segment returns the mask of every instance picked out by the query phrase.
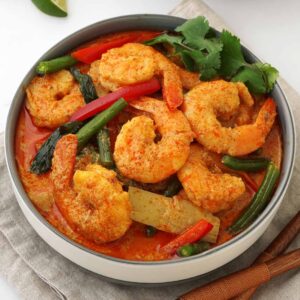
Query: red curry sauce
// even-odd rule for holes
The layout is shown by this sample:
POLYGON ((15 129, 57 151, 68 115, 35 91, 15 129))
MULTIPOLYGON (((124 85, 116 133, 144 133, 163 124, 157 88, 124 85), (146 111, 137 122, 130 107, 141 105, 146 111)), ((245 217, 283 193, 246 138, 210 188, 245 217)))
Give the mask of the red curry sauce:
MULTIPOLYGON (((31 200, 38 210, 52 226, 71 239, 92 250, 115 257, 131 260, 158 260, 169 258, 157 250, 174 238, 173 234, 160 231, 151 238, 147 237, 144 232, 144 225, 134 222, 130 228, 124 236, 116 241, 101 245, 99 245, 87 240, 82 236, 72 230, 68 225, 54 203, 52 182, 49 173, 38 175, 32 174, 29 170, 30 164, 39 147, 47 138, 51 134, 50 130, 42 128, 37 128, 32 122, 29 114, 24 107, 19 116, 15 139, 15 154, 21 180, 25 190, 31 200)), ((217 244, 222 244, 233 237, 225 231, 249 204, 253 195, 253 190, 248 187, 245 193, 236 202, 232 209, 217 214, 221 221, 221 226, 217 244)), ((263 156, 271 158, 279 168, 282 157, 282 145, 280 127, 277 121, 268 137, 262 151, 263 156)), ((260 185, 264 176, 264 172, 253 174, 249 174, 255 182, 260 185)), ((123 35, 126 36, 127 32, 102 37, 96 40, 96 42, 106 41, 123 35)), ((137 31, 133 34, 139 35, 148 34, 147 32, 137 31)), ((81 64, 78 66, 84 71, 87 65, 81 64)))

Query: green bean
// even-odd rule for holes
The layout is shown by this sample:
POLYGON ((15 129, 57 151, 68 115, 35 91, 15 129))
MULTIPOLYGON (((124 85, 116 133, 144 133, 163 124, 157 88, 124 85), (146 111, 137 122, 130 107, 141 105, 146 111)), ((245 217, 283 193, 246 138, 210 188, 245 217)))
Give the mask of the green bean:
POLYGON ((152 237, 157 233, 157 229, 155 227, 148 225, 146 225, 145 228, 145 233, 147 237, 152 237))
POLYGON ((275 185, 280 173, 278 169, 273 162, 269 162, 266 174, 262 183, 259 189, 255 195, 251 203, 241 216, 237 219, 233 225, 229 227, 229 231, 234 234, 240 232, 252 223, 263 210, 266 206, 271 195, 274 189, 275 185))
POLYGON ((181 247, 177 250, 177 255, 181 257, 186 257, 198 254, 207 250, 210 248, 210 244, 207 242, 199 241, 201 242, 187 244, 181 247))
POLYGON ((38 62, 39 63, 36 68, 36 72, 40 75, 42 75, 55 72, 61 70, 65 68, 68 68, 76 64, 77 62, 76 58, 75 60, 71 55, 64 55, 66 56, 59 57, 51 60, 38 62))
POLYGON ((114 165, 113 158, 112 158, 110 141, 109 130, 106 128, 101 128, 97 136, 97 140, 99 151, 100 157, 99 157, 101 165, 102 165, 107 168, 112 168, 114 165))
POLYGON ((164 193, 164 196, 169 197, 171 197, 175 195, 179 192, 182 187, 181 183, 180 182, 176 176, 175 176, 168 185, 167 188, 164 193))
POLYGON ((79 153, 82 149, 90 139, 93 136, 97 134, 101 128, 102 128, 113 118, 129 104, 122 98, 120 98, 120 99, 108 108, 102 112, 97 115, 80 129, 77 133, 78 143, 78 151, 79 153))
POLYGON ((232 169, 242 171, 254 172, 267 168, 268 165, 270 160, 264 158, 246 159, 242 159, 238 158, 228 155, 224 155, 222 159, 222 163, 226 166, 232 169))

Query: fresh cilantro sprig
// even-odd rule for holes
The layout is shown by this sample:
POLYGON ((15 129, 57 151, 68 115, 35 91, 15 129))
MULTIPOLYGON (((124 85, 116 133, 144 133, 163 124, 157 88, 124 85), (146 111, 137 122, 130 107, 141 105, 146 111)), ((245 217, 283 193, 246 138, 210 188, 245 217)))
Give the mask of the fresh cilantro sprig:
POLYGON ((229 32, 224 29, 220 36, 216 37, 210 27, 208 22, 202 15, 193 19, 187 21, 183 24, 175 29, 176 35, 167 34, 165 33, 145 43, 148 45, 153 45, 163 43, 167 43, 173 46, 175 50, 175 55, 179 56, 188 71, 199 72, 201 75, 201 80, 210 80, 216 77, 221 76, 227 80, 244 82, 252 92, 257 94, 270 92, 272 89, 278 76, 278 71, 269 64, 257 63, 251 64, 246 61, 243 55, 240 40, 229 32))
POLYGON ((225 30, 223 30, 220 37, 223 45, 223 49, 221 55, 221 66, 219 72, 220 75, 226 79, 233 81, 241 81, 245 83, 251 92, 261 94, 270 92, 273 88, 279 73, 276 69, 269 64, 257 63, 250 64, 245 61, 240 44, 240 40, 229 32, 225 30))

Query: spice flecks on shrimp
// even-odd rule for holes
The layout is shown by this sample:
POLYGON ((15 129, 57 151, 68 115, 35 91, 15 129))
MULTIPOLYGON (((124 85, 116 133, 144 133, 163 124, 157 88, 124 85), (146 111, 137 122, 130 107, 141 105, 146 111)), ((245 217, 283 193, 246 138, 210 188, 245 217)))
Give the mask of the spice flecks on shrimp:
POLYGON ((150 118, 146 116, 139 116, 132 119, 123 126, 117 138, 115 145, 114 157, 116 165, 122 174, 127 177, 145 183, 154 183, 162 181, 178 171, 184 164, 189 154, 190 144, 193 138, 193 134, 189 124, 182 112, 178 110, 170 111, 165 103, 161 101, 143 96, 140 100, 129 102, 134 108, 148 112, 153 116, 154 121, 150 118), (161 136, 161 140, 156 143, 154 139, 156 138, 155 129, 157 129, 161 136))
POLYGON ((55 128, 67 122, 74 112, 85 104, 83 97, 79 90, 78 85, 73 78, 69 71, 65 70, 61 70, 61 71, 41 77, 35 77, 26 89, 27 98, 26 105, 31 115, 36 126, 51 128, 55 128))
POLYGON ((245 186, 241 178, 236 177, 229 174, 224 174, 220 172, 212 172, 212 167, 216 171, 213 159, 209 151, 205 150, 201 145, 192 145, 191 148, 189 157, 186 163, 177 173, 179 179, 190 201, 191 201, 196 205, 205 209, 213 213, 216 213, 222 210, 229 209, 237 199, 240 196, 245 192, 245 186))
POLYGON ((182 85, 179 73, 178 72, 178 67, 162 54, 151 47, 142 44, 134 43, 128 43, 121 47, 112 49, 103 54, 100 63, 94 62, 91 66, 90 75, 97 84, 97 77, 103 87, 109 90, 113 91, 120 87, 149 80, 156 76, 162 77, 163 96, 168 106, 172 111, 182 104, 183 100, 182 85))
POLYGON ((77 137, 74 135, 65 135, 57 144, 54 154, 52 170, 52 179, 54 186, 54 194, 55 202, 64 217, 73 230, 79 233, 86 238, 98 244, 104 243, 116 240, 123 236, 131 224, 130 214, 131 208, 127 192, 123 192, 121 184, 117 180, 115 172, 106 169, 99 165, 88 165, 85 170, 77 170, 74 175, 74 167, 77 148, 77 137))
POLYGON ((219 153, 226 153, 236 156, 246 155, 258 149, 264 144, 265 140, 273 125, 276 115, 276 107, 275 103, 272 99, 268 99, 262 106, 254 123, 234 127, 234 128, 223 127, 217 117, 227 119, 238 112, 241 103, 247 106, 251 106, 253 102, 249 93, 242 83, 237 83, 227 82, 223 80, 208 82, 203 82, 186 94, 182 110, 189 121, 196 136, 197 141, 211 151, 219 153))

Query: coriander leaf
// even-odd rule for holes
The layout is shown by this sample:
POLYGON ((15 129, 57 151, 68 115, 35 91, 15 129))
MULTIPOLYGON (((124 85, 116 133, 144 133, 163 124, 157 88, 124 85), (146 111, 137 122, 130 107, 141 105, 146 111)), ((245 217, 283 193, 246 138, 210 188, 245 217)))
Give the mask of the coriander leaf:
POLYGON ((205 38, 206 34, 210 31, 209 22, 202 16, 198 17, 187 21, 185 23, 175 29, 176 32, 180 32, 184 37, 184 44, 199 50, 206 50, 210 52, 215 51, 222 51, 222 44, 219 40, 215 38, 211 39, 205 38))
POLYGON ((269 64, 265 63, 255 63, 255 66, 260 69, 260 70, 263 74, 265 80, 266 92, 270 92, 273 88, 276 81, 278 77, 279 73, 277 69, 273 67, 269 64))
POLYGON ((182 34, 188 42, 198 38, 199 37, 200 37, 204 38, 210 29, 208 21, 203 16, 199 16, 197 17, 189 20, 184 23, 176 28, 175 31, 178 32, 182 33, 182 34))
POLYGON ((194 61, 189 54, 189 52, 187 51, 178 51, 179 56, 180 56, 182 61, 184 65, 187 70, 192 72, 196 72, 198 71, 197 69, 194 61))
POLYGON ((154 39, 144 42, 144 44, 149 45, 149 46, 154 45, 160 43, 168 43, 172 45, 177 44, 181 44, 183 39, 183 37, 181 36, 177 36, 165 34, 163 34, 159 36, 154 38, 154 39))
POLYGON ((230 80, 236 82, 240 81, 244 82, 250 91, 256 94, 263 94, 267 91, 263 74, 263 72, 258 68, 254 65, 249 65, 244 67, 230 80))
POLYGON ((243 56, 240 41, 237 37, 233 35, 229 32, 225 30, 223 30, 220 37, 221 41, 223 44, 223 49, 221 53, 221 62, 220 74, 226 78, 228 79, 235 75, 238 70, 243 66, 246 64, 245 60, 243 56))
POLYGON ((197 71, 201 73, 201 79, 204 80, 208 80, 212 79, 216 74, 217 76, 217 70, 220 66, 220 53, 218 52, 214 52, 207 54, 202 53, 201 51, 194 50, 192 51, 183 51, 184 55, 185 55, 184 60, 184 62, 187 68, 191 71, 197 71), (191 63, 191 59, 194 63, 193 67, 191 69, 191 63))
POLYGON ((212 68, 202 69, 200 76, 200 79, 204 81, 208 81, 212 79, 218 75, 218 71, 216 69, 212 68))

